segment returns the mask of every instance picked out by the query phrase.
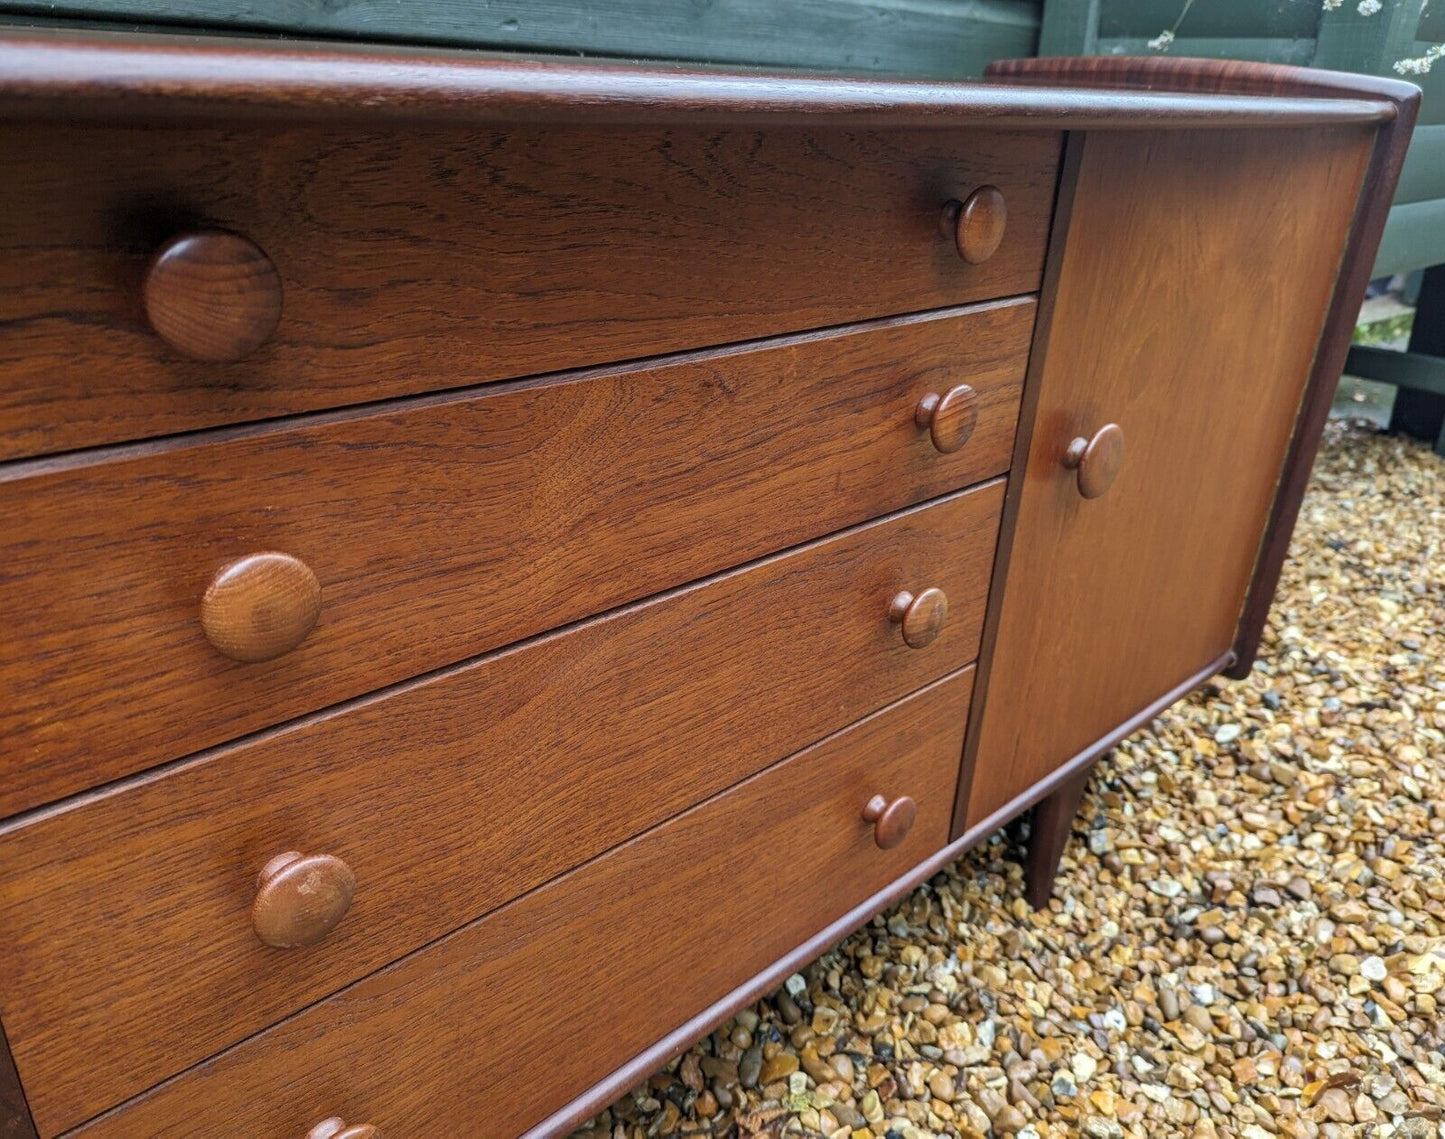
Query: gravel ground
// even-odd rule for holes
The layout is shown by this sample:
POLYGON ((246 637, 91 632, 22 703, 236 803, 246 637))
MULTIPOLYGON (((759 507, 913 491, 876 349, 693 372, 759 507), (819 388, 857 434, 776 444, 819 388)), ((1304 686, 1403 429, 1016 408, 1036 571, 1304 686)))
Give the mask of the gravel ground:
POLYGON ((1423 446, 1332 423, 1314 476, 1260 665, 1246 682, 1214 682, 1117 748, 1097 766, 1049 910, 1033 914, 1023 902, 1017 853, 1001 833, 707 1039, 594 1121, 588 1139, 681 1135, 918 1139, 936 1136, 1437 1136, 1445 1103, 1445 639, 1445 465, 1423 446))

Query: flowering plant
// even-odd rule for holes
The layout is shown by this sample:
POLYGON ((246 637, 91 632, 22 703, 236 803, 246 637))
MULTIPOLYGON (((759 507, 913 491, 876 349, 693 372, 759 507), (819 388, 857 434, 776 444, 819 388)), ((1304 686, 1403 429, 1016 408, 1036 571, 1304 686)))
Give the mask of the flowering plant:
MULTIPOLYGON (((1432 45, 1422 56, 1398 60, 1393 65, 1394 70, 1401 75, 1422 75, 1428 73, 1436 61, 1445 57, 1445 43, 1432 45)), ((1161 31, 1159 35, 1148 41, 1148 45, 1153 51, 1167 52, 1175 41, 1178 30, 1193 4, 1194 0, 1186 0, 1172 27, 1161 31)), ((1375 15, 1382 11, 1384 5, 1382 0, 1358 0, 1356 7, 1359 16, 1367 18, 1375 15)), ((1328 11, 1339 10, 1346 0, 1322 0, 1322 7, 1328 11)))

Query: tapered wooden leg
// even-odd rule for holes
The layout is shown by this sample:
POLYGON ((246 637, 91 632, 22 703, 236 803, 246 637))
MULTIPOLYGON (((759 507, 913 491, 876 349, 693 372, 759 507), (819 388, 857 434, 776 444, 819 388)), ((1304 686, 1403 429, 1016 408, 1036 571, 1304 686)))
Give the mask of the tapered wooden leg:
POLYGON ((1036 909, 1044 908, 1052 894, 1054 881, 1064 850, 1071 835, 1074 821, 1092 769, 1091 763, 1033 807, 1026 869, 1027 901, 1036 909))

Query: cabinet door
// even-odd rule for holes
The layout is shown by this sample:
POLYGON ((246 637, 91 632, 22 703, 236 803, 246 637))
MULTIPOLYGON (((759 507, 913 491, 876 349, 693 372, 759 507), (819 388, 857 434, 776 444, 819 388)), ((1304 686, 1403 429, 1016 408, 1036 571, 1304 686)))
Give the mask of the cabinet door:
POLYGON ((1359 195, 1373 132, 1363 127, 1260 130, 1092 133, 1074 140, 1060 208, 1063 248, 1051 273, 1026 400, 1034 408, 1026 461, 1017 465, 1012 542, 990 637, 993 648, 983 708, 971 736, 972 777, 964 823, 973 826, 1021 799, 1040 781, 1229 653, 1359 195), (1120 457, 1104 437, 1079 467, 1069 469, 1071 441, 1092 438, 1111 423, 1122 437, 1122 459, 1110 484, 1110 462, 1120 457))

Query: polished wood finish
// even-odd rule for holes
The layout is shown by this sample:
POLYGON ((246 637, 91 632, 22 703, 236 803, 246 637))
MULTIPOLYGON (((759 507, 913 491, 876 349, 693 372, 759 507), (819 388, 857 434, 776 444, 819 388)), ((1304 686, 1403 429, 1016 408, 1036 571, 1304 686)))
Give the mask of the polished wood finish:
POLYGON ((345 861, 327 854, 306 855, 290 850, 274 857, 259 872, 251 914, 253 929, 260 942, 272 948, 291 949, 315 945, 331 933, 350 908, 356 889, 355 875, 345 861))
MULTIPOLYGON (((400 122, 666 124, 678 126, 803 124, 902 129, 964 122, 1010 130, 1310 125, 1326 122, 1382 123, 1393 113, 1363 80, 1355 88, 1265 99, 1208 91, 1183 95, 1161 82, 1158 90, 1025 90, 994 84, 916 82, 615 64, 489 58, 478 53, 285 44, 272 40, 57 33, 12 29, 0 39, 0 114, 100 120, 350 122, 372 127, 400 122)), ((1094 88, 1117 82, 1113 74, 1091 80, 1094 88)))
POLYGON ((37 1134, 10 1050, 3 1027, 0 1025, 0 1139, 36 1139, 37 1134))
POLYGON ((201 599, 200 623, 206 638, 217 651, 231 660, 254 663, 271 660, 296 648, 314 628, 321 611, 321 589, 314 573, 303 561, 284 553, 269 552, 244 556, 222 567, 212 579, 201 599))
MULTIPOLYGON (((1227 675, 1237 680, 1247 676, 1255 661, 1326 422, 1353 337, 1360 304, 1367 288, 1418 112, 1421 92, 1410 84, 1390 83, 1381 93, 1395 105, 1397 114, 1377 132, 1351 237, 1340 266, 1333 295, 1303 403, 1233 647, 1234 661, 1227 675)), ((1347 89, 1354 77, 1331 76, 1340 89, 1347 89)))
POLYGON ((599 1076, 649 1048, 660 1025, 681 1025, 946 844, 949 809, 972 675, 967 669, 857 724, 433 945, 222 1054, 80 1130, 94 1137, 154 1134, 182 1118, 196 1134, 225 1134, 238 1117, 256 1134, 304 1134, 322 1101, 394 1134, 467 1134, 485 1119, 489 1134, 516 1135, 583 1093, 599 1076), (880 850, 860 812, 871 796, 910 796, 918 803, 918 821, 893 850, 880 850), (768 921, 757 921, 759 899, 771 899, 768 921))
POLYGON ((0 608, 13 615, 0 649, 0 673, 9 694, 0 721, 9 746, 0 755, 0 814, 13 812, 499 646, 999 473, 1008 465, 1034 303, 1020 300, 681 358, 677 361, 421 399, 368 412, 18 467, 0 473, 0 511, 6 518, 0 608), (217 568, 241 553, 269 548, 287 551, 313 568, 325 596, 325 617, 298 648, 266 665, 236 664, 216 652, 200 633, 194 605, 217 568), (913 422, 922 395, 965 376, 980 394, 979 422, 969 447, 941 456, 913 422))
MULTIPOLYGON (((1019 417, 1010 469, 1011 473, 1026 470, 1037 419, 1041 385, 1064 262, 1064 256, 1087 134, 1074 132, 1066 136, 1059 187, 1019 417)), ((971 713, 976 723, 980 710, 986 706, 1005 593, 1025 479, 1014 476, 1007 484, 979 654, 971 713)), ((976 748, 971 747, 972 730, 966 741, 955 802, 951 834, 954 839, 977 830, 978 824, 968 824, 968 810, 976 748)), ((1027 809, 1032 801, 1022 803, 1019 809, 1027 809)))
POLYGON ((915 595, 907 591, 901 592, 894 597, 889 608, 889 618, 899 625, 903 641, 911 648, 924 648, 932 644, 943 629, 948 616, 948 601, 946 593, 942 589, 930 587, 915 595))
MULTIPOLYGON (((1230 96, 1267 97, 1260 106, 1285 107, 1296 97, 1327 101, 1340 98, 1368 100, 1376 105, 1375 121, 1385 130, 1406 103, 1419 101, 1419 89, 1409 82, 1385 77, 1241 60, 1138 55, 1134 56, 1086 56, 1025 58, 995 61, 986 69, 986 79, 996 83, 1027 84, 1030 88, 1063 87, 1082 99, 1099 89, 1145 91, 1177 98, 1230 96)), ((1160 124, 1145 117, 1137 126, 1149 130, 1160 124)), ((1324 116, 1309 125, 1318 126, 1339 120, 1324 116)), ((1228 125, 1217 121, 1215 127, 1228 125)))
POLYGON ((158 250, 146 272, 142 290, 146 315, 154 331, 180 354, 201 361, 234 362, 250 354, 270 337, 280 320, 283 299, 281 279, 275 266, 261 249, 241 235, 219 231, 185 233, 169 240, 158 250))
POLYGON ((942 394, 930 393, 921 400, 915 412, 915 420, 920 428, 927 428, 934 447, 941 453, 950 454, 959 450, 969 441, 977 424, 979 400, 978 392, 970 384, 959 384, 942 394))
POLYGON ((959 831, 1008 803, 1081 749, 1231 648, 1373 143, 1371 133, 1349 127, 1291 131, 1159 133, 1143 139, 1104 133, 1086 136, 1038 386, 1035 422, 1021 492, 985 699, 968 745, 969 804, 959 831), (1071 438, 1114 420, 1130 433, 1130 455, 1108 495, 1088 503, 1061 461, 1071 438), (1263 312, 1269 314, 1270 337, 1251 336, 1263 312))
POLYGON ((339 1117, 331 1117, 317 1124, 308 1131, 305 1139, 383 1139, 382 1132, 371 1124, 361 1124, 349 1125, 339 1117))
MULTIPOLYGON (((48 1131, 59 1130, 200 1060, 739 780, 844 724, 975 659, 1003 486, 994 482, 405 687, 275 731, 164 773, 0 829, 0 923, 10 940, 0 968, 8 1028, 37 1116, 48 1131), (281 953, 258 942, 249 920, 256 868, 287 849, 323 850, 347 862, 360 883, 352 909, 325 940, 305 950, 281 953), (888 603, 902 583, 935 581, 954 599, 948 622, 928 649, 909 649, 887 618, 888 603)), ((871 795, 912 790, 869 785, 849 810, 854 821, 871 795)), ((361 1110, 339 1102, 315 1105, 319 1112, 361 1110)))
POLYGON ((899 845, 907 836, 916 820, 917 804, 910 796, 902 796, 891 801, 882 795, 875 795, 866 804, 862 813, 863 820, 874 824, 874 841, 880 849, 889 850, 899 845))
POLYGON ((1088 763, 1209 673, 1247 667, 1322 418, 1325 394, 1415 110, 1400 84, 1172 59, 1031 64, 999 75, 1058 89, 929 87, 251 45, 0 34, 0 108, 15 169, 0 266, 0 508, 7 510, 0 592, 20 640, 0 642, 1 730, 0 864, 0 995, 26 1097, 0 1062, 0 1133, 250 1131, 331 1138, 476 1130, 555 1136, 986 831, 1035 805, 1029 896, 1045 901, 1088 763), (1051 209, 1053 230, 1024 403, 1017 388, 1031 301, 966 314, 945 306, 1038 287, 1051 209), (604 1046, 561 1050, 542 1029, 565 1018, 604 1046), (601 958, 624 965, 575 1005, 601 958), (1272 332, 1263 360, 1244 330, 1263 318, 1272 332), (954 776, 980 649, 974 722, 954 776), (739 956, 725 933, 768 923, 739 956), (980 606, 997 537, 985 639, 980 606), (950 793, 958 842, 944 846, 950 793))
POLYGON ((1118 424, 1108 423, 1088 438, 1080 436, 1071 441, 1065 450, 1062 462, 1066 469, 1075 471, 1078 492, 1085 499, 1100 498, 1112 486, 1124 463, 1124 440, 1122 428, 1118 424))
POLYGON ((1035 909, 1043 909, 1052 895, 1054 883, 1063 853, 1071 836, 1078 808, 1088 784, 1092 767, 1085 766, 1036 804, 1032 812, 1026 872, 1026 898, 1035 909))
POLYGON ((518 126, 395 130, 289 126, 135 128, 12 123, 5 126, 9 170, 0 192, 0 320, 8 330, 0 356, 0 459, 136 439, 612 362, 1030 292, 1038 286, 1060 147, 1059 135, 936 130, 897 131, 610 128, 518 126), (223 366, 186 359, 153 333, 139 302, 140 283, 153 252, 182 227, 240 232, 274 257, 285 288, 286 317, 268 341, 241 361, 223 366), (938 210, 987 179, 1007 193, 1012 217, 1002 247, 983 265, 966 265, 937 231, 938 210))
POLYGON ((994 815, 974 824, 912 869, 679 1026, 525 1133, 524 1139, 552 1139, 585 1122, 677 1056, 682 1050, 734 1016, 740 1009, 773 992, 789 977, 950 865, 968 850, 992 836, 1002 825, 1049 794, 1125 736, 1133 733, 1164 709, 1228 665, 1228 656, 1213 662, 1144 711, 1101 740, 994 815))
POLYGON ((999 187, 988 185, 976 189, 961 203, 957 203, 952 218, 952 235, 959 257, 971 264, 980 264, 989 260, 997 251, 1003 240, 1007 225, 1007 211, 1005 198, 999 187))
POLYGON ((1228 676, 1238 680, 1248 675, 1255 659, 1325 423, 1352 338, 1360 302, 1370 278, 1420 107, 1421 90, 1409 82, 1369 75, 1224 60, 1094 57, 1086 59, 1047 59, 1003 61, 990 65, 986 74, 995 81, 1056 85, 1077 90, 1101 85, 1216 95, 1373 99, 1388 110, 1376 132, 1347 246, 1335 277, 1335 285, 1309 379, 1234 642, 1228 676))

